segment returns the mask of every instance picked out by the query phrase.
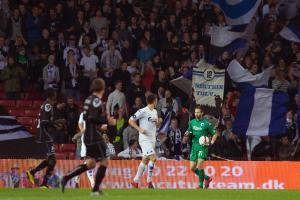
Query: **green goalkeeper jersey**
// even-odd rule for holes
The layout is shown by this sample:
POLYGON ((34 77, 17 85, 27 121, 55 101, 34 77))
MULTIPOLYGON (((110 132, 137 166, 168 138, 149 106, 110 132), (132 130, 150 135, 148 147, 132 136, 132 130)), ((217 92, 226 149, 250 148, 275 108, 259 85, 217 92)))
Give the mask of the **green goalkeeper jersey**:
POLYGON ((201 120, 194 119, 189 122, 189 125, 187 131, 191 133, 192 135, 192 147, 201 147, 201 145, 199 143, 199 139, 201 136, 205 136, 214 135, 216 132, 215 128, 213 126, 206 118, 199 119, 201 120))

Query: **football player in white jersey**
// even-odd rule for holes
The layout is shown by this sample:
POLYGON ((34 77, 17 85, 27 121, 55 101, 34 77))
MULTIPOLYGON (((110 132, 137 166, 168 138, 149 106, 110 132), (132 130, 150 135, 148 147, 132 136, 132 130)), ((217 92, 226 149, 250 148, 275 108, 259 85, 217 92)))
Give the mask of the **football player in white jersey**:
POLYGON ((152 182, 152 178, 154 165, 156 160, 155 148, 156 136, 156 130, 161 125, 162 119, 158 117, 157 110, 155 109, 157 104, 157 99, 156 95, 150 94, 147 98, 147 106, 143 108, 138 110, 129 120, 129 124, 139 132, 139 143, 142 150, 143 157, 141 162, 138 168, 137 173, 132 184, 133 188, 138 188, 139 183, 140 179, 143 174, 145 170, 148 164, 148 171, 147 182, 148 188, 154 188, 152 182), (138 126, 137 121, 140 121, 138 126))
MULTIPOLYGON (((82 134, 81 139, 81 151, 80 153, 81 159, 85 159, 86 155, 86 146, 84 142, 84 134, 82 134)), ((80 132, 84 133, 86 125, 86 124, 83 118, 83 113, 81 113, 79 118, 78 125, 80 132)), ((94 178, 94 171, 95 170, 91 169, 87 171, 86 172, 87 176, 91 185, 91 187, 93 187, 95 183, 94 178)), ((75 177, 75 181, 78 185, 80 181, 80 177, 78 176, 75 177)))

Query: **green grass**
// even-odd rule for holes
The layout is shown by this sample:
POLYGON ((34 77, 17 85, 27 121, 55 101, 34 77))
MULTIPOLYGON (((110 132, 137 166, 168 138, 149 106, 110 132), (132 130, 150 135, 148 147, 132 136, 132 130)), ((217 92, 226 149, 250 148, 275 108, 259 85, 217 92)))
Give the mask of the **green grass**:
POLYGON ((145 189, 137 190, 136 189, 126 190, 115 189, 111 190, 104 190, 106 196, 94 197, 89 196, 90 191, 83 189, 70 189, 66 190, 65 194, 60 193, 60 191, 56 189, 0 189, 0 200, 85 200, 90 199, 125 200, 197 200, 270 200, 295 200, 300 198, 300 191, 290 190, 281 191, 277 190, 207 190, 149 190, 145 189))

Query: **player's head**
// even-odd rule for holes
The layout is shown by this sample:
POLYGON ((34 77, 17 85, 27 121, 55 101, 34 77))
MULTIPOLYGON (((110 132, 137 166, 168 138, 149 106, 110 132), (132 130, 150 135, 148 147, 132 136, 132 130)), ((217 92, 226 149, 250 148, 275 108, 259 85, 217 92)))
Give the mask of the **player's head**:
POLYGON ((157 96, 154 94, 150 94, 148 95, 146 100, 148 105, 154 105, 155 108, 157 104, 157 96))
POLYGON ((91 92, 96 95, 101 96, 104 94, 105 90, 105 81, 102 79, 100 78, 96 78, 98 79, 94 79, 91 84, 90 89, 91 92))
POLYGON ((204 115, 204 113, 202 107, 200 105, 196 105, 195 110, 195 118, 197 119, 201 119, 204 115))

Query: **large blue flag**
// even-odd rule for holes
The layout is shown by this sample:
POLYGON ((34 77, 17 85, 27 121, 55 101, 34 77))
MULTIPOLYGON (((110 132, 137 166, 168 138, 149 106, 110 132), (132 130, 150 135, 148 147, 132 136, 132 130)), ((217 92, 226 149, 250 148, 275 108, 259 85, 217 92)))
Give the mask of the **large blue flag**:
POLYGON ((280 32, 280 36, 289 41, 300 43, 300 17, 297 17, 290 21, 290 22, 287 26, 283 27, 283 28, 280 32))
POLYGON ((241 95, 237 111, 237 115, 234 122, 233 128, 233 132, 240 135, 257 135, 255 136, 277 135, 284 134, 286 129, 285 127, 287 108, 287 104, 289 99, 287 93, 276 91, 272 89, 265 88, 267 82, 268 82, 271 70, 270 68, 259 74, 253 75, 245 69, 234 59, 228 66, 228 73, 231 78, 241 89, 241 95))
POLYGON ((231 25, 235 25, 248 24, 251 20, 255 14, 261 2, 261 0, 213 0, 213 4, 214 3, 220 7, 224 14, 226 19, 227 24, 231 25))

